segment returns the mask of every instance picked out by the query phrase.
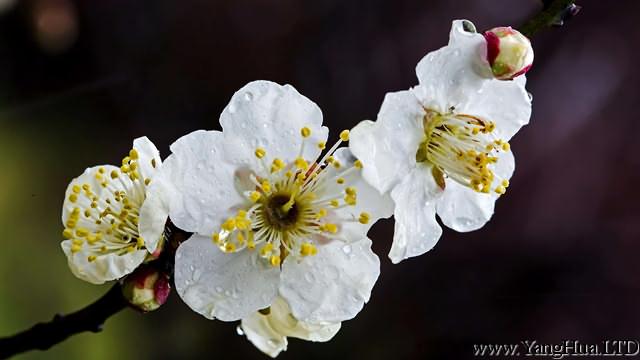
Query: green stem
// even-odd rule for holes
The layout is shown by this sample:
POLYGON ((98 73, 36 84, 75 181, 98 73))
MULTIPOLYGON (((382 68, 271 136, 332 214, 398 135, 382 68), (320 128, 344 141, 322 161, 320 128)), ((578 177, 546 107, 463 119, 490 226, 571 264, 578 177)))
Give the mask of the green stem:
POLYGON ((537 14, 523 25, 519 30, 521 33, 530 38, 541 30, 549 27, 562 25, 565 20, 574 15, 579 11, 580 7, 574 4, 574 0, 553 0, 548 1, 544 9, 537 14))

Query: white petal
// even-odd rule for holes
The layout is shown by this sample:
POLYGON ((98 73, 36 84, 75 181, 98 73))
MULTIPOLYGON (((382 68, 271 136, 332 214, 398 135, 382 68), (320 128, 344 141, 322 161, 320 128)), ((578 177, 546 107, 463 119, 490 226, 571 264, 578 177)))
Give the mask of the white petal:
POLYGON ((225 321, 234 321, 243 318, 260 309, 268 307, 276 296, 280 272, 278 268, 269 265, 257 256, 257 252, 247 250, 234 253, 223 253, 218 247, 213 244, 210 238, 197 235, 193 235, 190 239, 180 245, 176 253, 175 274, 175 282, 176 288, 183 301, 195 311, 210 319, 216 318, 225 321))
POLYGON ((166 223, 170 210, 170 206, 175 196, 175 189, 169 184, 158 177, 157 176, 146 189, 146 198, 140 209, 138 229, 140 235, 144 240, 147 250, 151 253, 155 252, 162 241, 166 223))
POLYGON ((273 358, 277 357, 279 353, 286 350, 288 344, 286 336, 273 329, 270 324, 268 317, 257 312, 256 312, 242 319, 241 326, 248 340, 261 351, 273 358))
POLYGON ((416 154, 418 147, 424 136, 423 119, 425 110, 411 91, 400 91, 386 95, 375 123, 367 120, 360 123, 351 131, 349 145, 350 150, 364 165, 363 176, 366 181, 382 193, 387 192, 405 176, 416 164, 416 154))
POLYGON ((369 299, 371 291, 379 275, 379 259, 371 250, 371 241, 365 238, 360 241, 349 244, 333 241, 325 245, 319 246, 317 255, 304 258, 299 262, 293 257, 288 257, 283 264, 280 287, 280 295, 288 302, 295 317, 304 322, 316 324, 337 323, 355 317, 369 299))
POLYGON ((88 261, 88 256, 93 254, 86 251, 86 247, 74 254, 71 251, 71 240, 65 240, 60 244, 67 258, 70 269, 73 274, 80 279, 95 284, 102 284, 108 281, 119 279, 132 272, 143 262, 147 254, 147 250, 137 250, 131 253, 127 252, 122 255, 111 254, 99 256, 92 262, 88 261))
MULTIPOLYGON (((382 195, 362 178, 362 170, 356 169, 352 169, 344 178, 349 185, 357 189, 357 201, 355 206, 349 206, 335 210, 335 215, 343 221, 335 220, 340 226, 339 232, 332 238, 337 238, 349 242, 357 241, 365 237, 370 228, 378 219, 390 217, 393 213, 393 202, 388 194, 382 195), (367 212, 370 216, 370 221, 366 224, 362 224, 358 221, 359 217, 362 212, 367 212)), ((351 167, 355 159, 348 148, 340 148, 334 152, 334 158, 344 164, 343 168, 351 167)))
POLYGON ((483 82, 481 87, 478 91, 476 96, 470 97, 468 101, 460 106, 456 111, 460 113, 470 114, 481 118, 487 120, 493 121, 496 125, 494 135, 507 142, 523 126, 528 124, 531 114, 531 100, 524 86, 525 82, 523 75, 513 80, 491 80, 483 82))
POLYGON ((222 133, 215 131, 207 131, 199 130, 184 136, 171 145, 172 154, 165 161, 161 169, 162 176, 174 186, 177 191, 170 207, 170 216, 175 225, 186 231, 209 235, 218 229, 221 223, 234 212, 234 208, 245 201, 239 192, 234 190, 235 177, 238 167, 227 162, 226 159, 231 156, 226 150, 222 133))
POLYGON ((298 320, 292 315, 289 307, 285 300, 278 296, 270 307, 268 316, 257 312, 242 320, 242 327, 248 339, 257 347, 262 351, 273 357, 277 356, 280 351, 286 350, 287 341, 286 337, 293 337, 310 341, 322 342, 330 340, 340 330, 341 323, 313 324, 309 324, 298 320))
MULTIPOLYGON (((88 184, 95 195, 99 198, 104 199, 112 197, 111 190, 101 187, 101 181, 96 178, 102 168, 105 179, 112 172, 120 169, 111 165, 103 165, 87 168, 81 175, 70 182, 65 192, 65 199, 63 204, 62 219, 64 225, 75 207, 83 210, 89 208, 92 200, 82 194, 84 193, 77 194, 77 200, 74 202, 70 201, 70 197, 73 192, 74 185, 82 186, 84 184, 88 184)), ((111 189, 118 191, 128 191, 124 184, 130 185, 130 181, 128 177, 121 177, 123 181, 109 181, 111 189)), ((89 220, 81 215, 77 226, 93 230, 96 226, 93 220, 89 220)))
MULTIPOLYGON (((466 232, 476 230, 484 226, 489 221, 494 211, 495 201, 500 196, 493 191, 489 194, 477 192, 466 186, 461 185, 454 181, 447 179, 446 186, 446 190, 441 198, 439 199, 436 207, 438 215, 446 226, 460 232, 466 232)), ((497 178, 508 180, 512 174, 515 166, 513 154, 510 152, 501 152, 497 163, 493 170, 497 178)), ((495 179, 492 189, 498 185, 499 180, 495 179)))
POLYGON ((395 227, 393 243, 389 255, 393 263, 398 263, 405 259, 423 254, 433 248, 442 234, 442 230, 435 219, 435 207, 438 199, 444 192, 439 188, 434 179, 429 166, 420 164, 398 185, 392 190, 391 195, 395 203, 395 227))
POLYGON ((266 149, 266 157, 262 160, 269 164, 275 156, 289 163, 299 156, 303 143, 303 139, 300 133, 302 128, 307 127, 311 130, 311 135, 304 140, 303 157, 308 160, 314 160, 320 153, 317 143, 327 141, 328 129, 322 126, 322 113, 318 106, 313 102, 299 93, 290 85, 281 85, 267 81, 254 81, 246 85, 234 94, 231 100, 220 116, 220 122, 225 136, 232 145, 234 154, 230 154, 229 161, 244 162, 254 169, 262 169, 253 153, 259 147, 266 149))
POLYGON ((489 66, 485 59, 486 51, 486 43, 484 38, 481 34, 464 31, 463 20, 457 20, 453 22, 448 45, 426 55, 418 64, 416 68, 416 73, 421 85, 415 88, 416 96, 420 99, 424 106, 441 113, 449 112, 450 107, 458 108, 475 96, 482 83, 493 79, 489 66))
POLYGON ((133 147, 138 153, 138 163, 139 169, 142 179, 153 179, 157 171, 161 164, 161 158, 158 150, 152 142, 146 137, 141 137, 134 140, 133 147))

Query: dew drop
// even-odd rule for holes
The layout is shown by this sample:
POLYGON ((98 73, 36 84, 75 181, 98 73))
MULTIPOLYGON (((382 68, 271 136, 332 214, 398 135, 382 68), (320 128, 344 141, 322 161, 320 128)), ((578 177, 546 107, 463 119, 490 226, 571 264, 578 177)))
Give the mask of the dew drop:
POLYGON ((304 276, 305 280, 309 283, 313 283, 315 280, 315 276, 310 272, 306 272, 304 276))
POLYGON ((244 335, 244 332, 241 326, 239 324, 236 328, 236 333, 241 336, 244 335))
POLYGON ((347 245, 349 244, 342 246, 342 250, 345 254, 349 255, 352 251, 351 245, 347 245))
POLYGON ((267 344, 271 347, 276 347, 277 345, 277 341, 273 339, 271 339, 267 341, 267 344))
POLYGON ((223 289, 219 286, 216 286, 215 289, 216 292, 220 294, 223 293, 223 289))
POLYGON ((532 93, 528 92, 527 93, 528 97, 530 102, 534 101, 533 100, 533 96, 532 93))
POLYGON ((252 93, 250 92, 246 92, 244 95, 244 99, 247 101, 252 101, 254 97, 252 93))

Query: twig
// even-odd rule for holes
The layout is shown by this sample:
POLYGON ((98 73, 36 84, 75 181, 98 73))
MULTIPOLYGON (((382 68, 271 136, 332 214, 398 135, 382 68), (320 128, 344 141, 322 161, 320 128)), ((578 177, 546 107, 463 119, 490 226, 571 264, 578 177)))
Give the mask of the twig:
MULTIPOLYGON (((0 359, 5 359, 23 352, 31 350, 46 350, 74 335, 87 331, 96 333, 101 331, 106 320, 122 310, 128 307, 128 301, 123 297, 121 284, 116 282, 109 291, 95 302, 80 310, 66 315, 57 314, 51 321, 37 324, 29 329, 9 337, 0 338, 0 359)), ((191 234, 179 229, 169 222, 165 231, 166 247, 159 258, 148 264, 167 274, 173 275, 174 258, 175 252, 180 243, 186 240, 191 234)))
POLYGON ((51 321, 34 325, 33 327, 13 336, 0 339, 0 359, 4 359, 9 357, 32 349, 45 350, 75 334, 88 331, 96 333, 101 331, 104 323, 108 318, 127 307, 127 302, 122 296, 120 284, 118 283, 99 299, 83 309, 67 315, 55 315, 51 321))
POLYGON ((555 26, 562 26, 564 22, 574 16, 580 11, 581 7, 575 4, 574 5, 574 0, 544 0, 544 9, 527 22, 519 29, 521 33, 530 38, 544 28, 555 26))

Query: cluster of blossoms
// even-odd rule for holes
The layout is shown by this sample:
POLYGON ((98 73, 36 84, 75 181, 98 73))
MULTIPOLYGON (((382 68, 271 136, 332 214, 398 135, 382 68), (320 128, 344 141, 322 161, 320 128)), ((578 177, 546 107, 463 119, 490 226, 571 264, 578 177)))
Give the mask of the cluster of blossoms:
POLYGON ((351 131, 343 130, 334 146, 327 146, 328 129, 322 126, 322 114, 317 105, 288 85, 283 86, 267 81, 253 81, 235 93, 219 118, 222 131, 201 130, 185 135, 170 146, 171 154, 162 162, 154 145, 147 138, 138 138, 119 167, 107 165, 90 168, 68 185, 63 210, 63 248, 73 274, 96 285, 113 280, 123 281, 125 297, 144 312, 161 306, 169 292, 169 275, 154 270, 153 262, 165 251, 175 251, 174 283, 178 293, 187 305, 206 318, 241 322, 240 331, 261 351, 273 356, 286 349, 288 337, 327 342, 339 331, 342 321, 354 318, 367 302, 381 269, 367 233, 376 220, 394 215, 397 224, 389 257, 395 263, 431 250, 442 231, 435 219, 436 212, 444 224, 458 231, 476 230, 489 220, 495 200, 505 192, 515 165, 508 141, 530 119, 531 105, 522 74, 530 67, 533 54, 528 40, 511 28, 497 28, 480 35, 469 21, 454 21, 448 45, 424 57, 416 68, 419 84, 409 90, 386 94, 376 122, 363 121, 351 131), (167 243, 165 227, 169 218, 174 226, 192 235, 175 249, 167 243))

